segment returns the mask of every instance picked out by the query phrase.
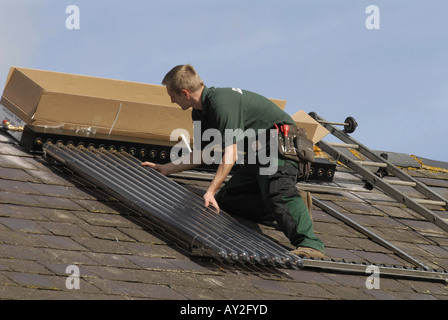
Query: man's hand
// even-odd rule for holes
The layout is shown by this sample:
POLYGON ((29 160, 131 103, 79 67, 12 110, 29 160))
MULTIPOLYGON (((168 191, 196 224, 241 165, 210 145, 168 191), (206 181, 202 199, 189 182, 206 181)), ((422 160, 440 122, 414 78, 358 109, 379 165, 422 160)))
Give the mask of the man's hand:
POLYGON ((220 209, 218 204, 214 196, 223 182, 230 172, 233 166, 237 159, 237 144, 232 145, 228 146, 224 149, 224 158, 223 156, 224 161, 220 164, 217 170, 216 174, 203 198, 204 198, 205 205, 207 208, 210 204, 217 209, 217 213, 219 213, 220 209))
POLYGON ((213 193, 209 191, 208 191, 204 194, 203 199, 204 197, 204 203, 205 207, 209 207, 209 205, 211 205, 216 209, 217 213, 221 212, 218 204, 215 198, 213 193))
MULTIPOLYGON (((205 207, 209 207, 211 204, 216 210, 219 214, 220 209, 214 195, 218 190, 220 186, 228 175, 237 159, 237 144, 232 145, 228 146, 224 149, 224 153, 223 162, 219 166, 216 173, 214 178, 211 183, 207 191, 203 196, 204 202, 205 207)), ((175 164, 171 163, 163 164, 158 164, 150 162, 144 162, 140 165, 149 167, 154 169, 166 176, 170 174, 194 168, 200 164, 194 164, 193 159, 193 152, 189 154, 191 162, 184 164, 175 164)))
POLYGON ((149 162, 144 162, 140 164, 143 166, 149 167, 153 169, 154 169, 164 175, 167 176, 174 173, 181 172, 185 170, 189 170, 197 167, 202 163, 195 163, 193 157, 194 153, 192 152, 186 156, 190 158, 188 159, 187 159, 186 163, 180 163, 178 164, 171 162, 164 164, 160 164, 149 162))
MULTIPOLYGON (((166 176, 170 174, 171 172, 169 169, 169 165, 158 164, 150 162, 145 162, 141 163, 142 166, 151 168, 157 171, 166 176)), ((205 207, 209 207, 209 205, 212 205, 216 210, 218 214, 220 210, 220 209, 218 204, 214 196, 214 192, 212 191, 208 191, 203 195, 204 203, 205 207)))
POLYGON ((157 171, 163 175, 167 175, 170 173, 166 170, 166 166, 164 165, 154 163, 150 162, 144 162, 140 164, 143 166, 148 167, 149 167, 157 171))

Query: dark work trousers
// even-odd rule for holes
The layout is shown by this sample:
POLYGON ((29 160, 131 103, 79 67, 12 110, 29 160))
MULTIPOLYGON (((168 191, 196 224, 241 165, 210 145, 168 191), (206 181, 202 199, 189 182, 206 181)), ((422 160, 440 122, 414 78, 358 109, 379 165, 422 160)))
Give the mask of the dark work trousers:
POLYGON ((304 202, 296 188, 296 182, 298 171, 296 163, 290 160, 276 159, 278 163, 277 171, 273 174, 269 175, 260 175, 260 164, 248 164, 238 169, 231 178, 220 190, 215 197, 221 209, 229 213, 257 221, 271 220, 275 220, 281 229, 295 247, 310 247, 318 250, 324 252, 324 245, 322 241, 315 236, 311 216, 304 202))

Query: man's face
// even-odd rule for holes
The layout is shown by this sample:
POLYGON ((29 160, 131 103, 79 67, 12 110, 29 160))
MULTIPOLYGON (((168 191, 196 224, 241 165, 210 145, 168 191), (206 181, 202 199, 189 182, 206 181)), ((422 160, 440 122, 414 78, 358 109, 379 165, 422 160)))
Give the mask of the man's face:
POLYGON ((186 110, 190 108, 191 106, 191 102, 189 99, 189 95, 187 90, 182 90, 180 94, 178 94, 167 89, 167 92, 171 99, 171 102, 174 103, 178 104, 182 109, 182 110, 186 110))

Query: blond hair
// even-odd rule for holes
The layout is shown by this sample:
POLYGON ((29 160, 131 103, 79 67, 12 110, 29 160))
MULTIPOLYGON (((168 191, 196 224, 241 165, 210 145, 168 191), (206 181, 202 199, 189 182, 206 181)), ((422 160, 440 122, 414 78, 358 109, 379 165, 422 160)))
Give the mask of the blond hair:
POLYGON ((181 93, 181 90, 186 89, 194 92, 200 89, 204 84, 200 77, 198 75, 192 65, 188 64, 183 65, 179 65, 170 70, 165 76, 162 82, 162 84, 166 86, 169 91, 179 94, 181 93))

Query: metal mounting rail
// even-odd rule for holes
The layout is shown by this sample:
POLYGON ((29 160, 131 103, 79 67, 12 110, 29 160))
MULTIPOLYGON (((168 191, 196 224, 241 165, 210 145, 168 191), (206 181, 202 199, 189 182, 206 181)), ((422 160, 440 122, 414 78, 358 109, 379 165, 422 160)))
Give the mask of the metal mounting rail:
POLYGON ((395 266, 378 265, 366 263, 356 263, 322 260, 302 259, 303 268, 314 268, 336 272, 340 272, 354 274, 368 274, 368 267, 371 266, 378 268, 379 276, 387 276, 397 278, 401 278, 432 281, 439 282, 448 283, 448 272, 442 271, 429 271, 416 268, 399 267, 395 266))
MULTIPOLYGON (((370 192, 370 190, 355 190, 350 188, 337 186, 333 186, 320 184, 299 182, 296 185, 297 188, 303 191, 318 192, 338 192, 342 191, 363 192, 370 192)), ((169 176, 172 178, 189 179, 209 181, 212 181, 214 177, 214 174, 208 172, 194 171, 184 171, 182 172, 174 173, 169 176)), ((225 183, 229 180, 232 174, 228 174, 230 175, 225 179, 225 183)))
MULTIPOLYGON (((423 199, 414 199, 408 196, 393 186, 393 183, 389 183, 386 179, 382 179, 377 175, 366 169, 360 164, 346 156, 334 148, 331 144, 324 141, 319 141, 316 145, 325 152, 351 169, 362 176, 372 185, 381 189, 400 203, 402 203, 442 229, 448 232, 448 223, 420 203, 423 199)), ((385 164, 383 169, 405 182, 410 182, 418 192, 442 205, 447 209, 448 200, 439 194, 433 191, 424 184, 416 179, 412 177, 386 159, 374 153, 369 149, 345 133, 331 125, 322 123, 334 136, 347 143, 358 145, 357 151, 374 161, 385 164)), ((317 118, 325 121, 321 117, 317 118)))

